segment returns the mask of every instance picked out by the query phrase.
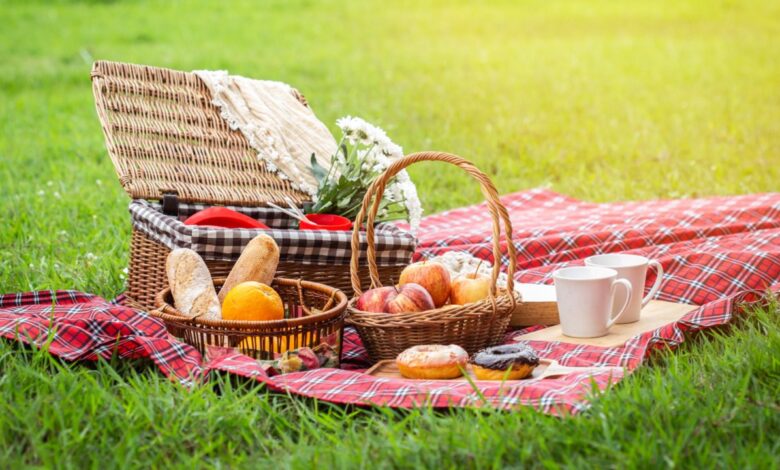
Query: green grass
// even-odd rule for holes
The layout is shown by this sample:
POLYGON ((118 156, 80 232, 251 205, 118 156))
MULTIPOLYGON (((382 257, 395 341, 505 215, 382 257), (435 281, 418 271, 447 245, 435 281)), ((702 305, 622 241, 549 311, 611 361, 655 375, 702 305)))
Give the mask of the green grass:
POLYGON ((5 345, 0 346, 0 457, 7 466, 19 464, 53 464, 79 467, 99 465, 105 468, 142 466, 167 467, 174 463, 189 467, 204 465, 306 467, 315 463, 323 468, 362 467, 457 467, 590 465, 600 467, 648 467, 681 465, 686 467, 767 468, 777 465, 780 402, 780 335, 776 318, 760 313, 740 328, 699 338, 675 354, 661 357, 595 402, 590 411, 574 419, 558 419, 525 408, 516 413, 462 410, 445 413, 426 410, 352 409, 278 395, 270 395, 257 385, 220 379, 213 388, 201 387, 189 392, 144 368, 132 368, 126 364, 64 365, 45 353, 5 345))
MULTIPOLYGON (((222 68, 244 75, 287 81, 305 93, 320 118, 330 126, 343 114, 359 115, 381 126, 408 151, 439 148, 467 156, 492 175, 502 192, 543 185, 576 197, 600 201, 773 191, 780 178, 780 5, 775 2, 696 1, 684 2, 517 2, 465 3, 272 1, 268 2, 0 2, 0 291, 71 287, 111 297, 122 290, 129 235, 127 201, 107 158, 91 95, 89 71, 93 58, 145 63, 181 69, 222 68)), ((564 421, 525 410, 518 413, 355 410, 268 394, 251 385, 223 381, 213 388, 184 391, 144 364, 69 365, 9 343, 0 344, 0 459, 4 465, 80 466, 256 466, 258 459, 277 466, 474 466, 670 466, 777 467, 780 395, 780 321, 772 308, 736 329, 697 340, 636 374, 596 401, 588 414, 564 421)), ((454 169, 423 164, 411 170, 428 212, 479 201, 479 189, 454 169)))

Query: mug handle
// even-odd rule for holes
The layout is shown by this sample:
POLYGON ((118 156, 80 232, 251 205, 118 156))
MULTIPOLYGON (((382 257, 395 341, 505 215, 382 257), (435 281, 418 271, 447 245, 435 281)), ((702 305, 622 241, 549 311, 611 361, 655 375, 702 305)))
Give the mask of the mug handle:
POLYGON ((656 279, 651 289, 642 301, 642 307, 646 306, 660 288, 664 272, 662 265, 656 260, 652 260, 648 262, 648 267, 655 267, 656 271, 656 279))
POLYGON ((629 281, 625 279, 615 279, 611 285, 610 294, 612 298, 612 302, 614 303, 615 297, 617 292, 616 287, 621 284, 625 289, 627 294, 623 305, 620 310, 618 314, 610 319, 607 323, 607 328, 611 327, 625 312, 627 308, 630 303, 632 296, 632 287, 629 281))

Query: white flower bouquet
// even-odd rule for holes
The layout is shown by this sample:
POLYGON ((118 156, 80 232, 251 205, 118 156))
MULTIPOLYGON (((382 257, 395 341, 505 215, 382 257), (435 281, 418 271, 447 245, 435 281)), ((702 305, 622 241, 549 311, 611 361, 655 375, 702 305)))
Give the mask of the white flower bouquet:
MULTIPOLYGON (((403 156, 402 148, 391 141, 383 130, 359 118, 347 116, 338 120, 337 124, 342 133, 337 152, 331 159, 330 167, 326 169, 319 165, 312 154, 311 163, 312 172, 319 183, 313 205, 307 208, 307 213, 333 213, 353 220, 358 213, 367 190, 376 178, 395 160, 403 156)), ((377 218, 382 221, 405 220, 409 222, 412 232, 416 232, 422 215, 422 209, 417 193, 416 187, 405 170, 401 170, 388 184, 382 199, 377 218)))

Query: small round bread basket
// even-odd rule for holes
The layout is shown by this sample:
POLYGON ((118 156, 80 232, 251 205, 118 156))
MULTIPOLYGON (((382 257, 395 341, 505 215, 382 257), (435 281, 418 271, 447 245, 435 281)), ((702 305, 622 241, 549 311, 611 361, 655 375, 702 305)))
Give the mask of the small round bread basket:
POLYGON ((488 177, 467 160, 451 154, 436 152, 422 152, 409 155, 394 162, 368 189, 361 210, 355 220, 352 239, 351 282, 356 295, 348 304, 347 324, 356 327, 372 361, 393 359, 402 351, 412 346, 426 344, 457 344, 470 353, 500 343, 507 328, 513 311, 519 299, 513 288, 513 275, 515 270, 516 254, 514 244, 505 240, 511 240, 512 230, 507 210, 501 203, 496 189, 488 177), (366 312, 355 309, 355 304, 362 291, 359 269, 360 242, 359 232, 367 213, 366 232, 367 247, 366 254, 372 288, 382 287, 377 271, 373 226, 386 184, 402 169, 420 161, 440 161, 460 167, 479 182, 493 220, 493 256, 494 260, 490 297, 484 300, 464 305, 445 305, 440 308, 426 311, 395 314, 366 312), (507 268, 508 279, 506 288, 497 288, 496 284, 502 260, 502 245, 506 249, 508 261, 507 268), (501 233, 502 223, 506 237, 502 242, 501 233))
MULTIPOLYGON (((277 277, 271 285, 284 301, 286 319, 263 321, 239 321, 190 319, 175 309, 169 287, 158 293, 156 299, 157 310, 151 312, 152 315, 163 320, 169 333, 205 353, 207 346, 236 347, 241 352, 257 359, 271 360, 284 353, 305 347, 335 357, 336 366, 340 360, 344 321, 347 298, 343 291, 318 283, 277 277)), ((214 283, 217 288, 224 283, 224 279, 216 279, 214 283)))

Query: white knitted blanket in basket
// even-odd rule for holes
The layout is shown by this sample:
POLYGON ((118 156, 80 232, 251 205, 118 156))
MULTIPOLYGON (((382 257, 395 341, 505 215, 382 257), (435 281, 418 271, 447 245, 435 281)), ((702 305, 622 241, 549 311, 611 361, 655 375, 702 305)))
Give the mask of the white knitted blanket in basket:
POLYGON ((317 189, 317 182, 311 171, 310 161, 312 152, 322 167, 329 168, 331 156, 337 151, 337 143, 325 125, 319 121, 311 109, 302 105, 294 95, 290 86, 281 82, 254 80, 239 76, 233 76, 224 71, 211 71, 199 70, 193 72, 204 81, 213 96, 212 103, 220 109, 221 115, 233 130, 239 129, 257 152, 257 157, 265 162, 267 169, 278 174, 281 179, 289 180, 295 188, 314 196, 317 189))

